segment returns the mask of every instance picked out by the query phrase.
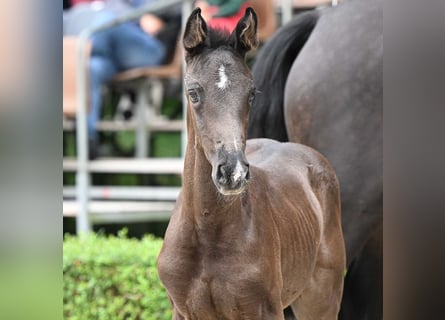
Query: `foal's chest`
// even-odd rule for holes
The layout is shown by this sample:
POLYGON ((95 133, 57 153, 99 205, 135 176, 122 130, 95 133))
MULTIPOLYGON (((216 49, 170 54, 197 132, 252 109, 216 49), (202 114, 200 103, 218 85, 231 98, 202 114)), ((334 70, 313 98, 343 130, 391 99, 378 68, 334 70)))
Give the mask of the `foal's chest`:
POLYGON ((271 304, 269 300, 272 288, 268 288, 265 280, 267 276, 265 266, 255 260, 236 255, 222 255, 214 253, 210 256, 202 255, 195 255, 195 260, 186 268, 177 267, 171 270, 175 275, 165 284, 169 293, 177 308, 188 319, 251 319, 245 316, 259 316, 264 313, 263 309, 271 304), (177 291, 177 287, 182 287, 182 291, 177 291))

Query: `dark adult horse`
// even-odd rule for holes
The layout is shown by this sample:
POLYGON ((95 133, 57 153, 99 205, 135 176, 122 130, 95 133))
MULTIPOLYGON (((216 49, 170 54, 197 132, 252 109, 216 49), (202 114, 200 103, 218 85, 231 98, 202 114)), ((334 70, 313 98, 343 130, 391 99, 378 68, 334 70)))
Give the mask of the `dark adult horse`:
POLYGON ((312 11, 301 14, 278 31, 263 48, 259 54, 253 68, 254 81, 261 94, 257 94, 250 116, 249 138, 264 137, 285 141, 289 140, 306 144, 318 150, 327 157, 335 169, 340 181, 342 202, 342 223, 346 243, 348 272, 346 277, 340 319, 382 319, 382 55, 383 51, 382 36, 382 4, 380 0, 351 0, 333 8, 312 11))

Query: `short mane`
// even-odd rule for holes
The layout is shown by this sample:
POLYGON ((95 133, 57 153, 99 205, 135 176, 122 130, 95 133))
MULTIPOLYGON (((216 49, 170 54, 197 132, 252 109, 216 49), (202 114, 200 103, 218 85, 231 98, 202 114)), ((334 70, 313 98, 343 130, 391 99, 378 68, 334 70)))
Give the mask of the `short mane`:
POLYGON ((227 47, 234 51, 232 44, 234 40, 233 39, 230 32, 226 29, 222 29, 210 28, 208 30, 208 39, 207 48, 210 49, 216 49, 222 47, 227 47))

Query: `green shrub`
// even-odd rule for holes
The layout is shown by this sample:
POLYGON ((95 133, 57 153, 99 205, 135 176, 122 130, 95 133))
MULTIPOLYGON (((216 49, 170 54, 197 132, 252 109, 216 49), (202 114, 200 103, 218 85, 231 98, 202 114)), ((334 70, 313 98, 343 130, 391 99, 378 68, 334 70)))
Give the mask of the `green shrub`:
POLYGON ((148 235, 141 240, 127 238, 126 232, 121 232, 117 237, 113 236, 108 237, 93 234, 89 236, 80 238, 70 236, 66 236, 63 243, 64 319, 77 320, 106 320, 125 319, 156 320, 171 319, 171 308, 166 293, 159 280, 156 267, 156 260, 163 241, 148 235))

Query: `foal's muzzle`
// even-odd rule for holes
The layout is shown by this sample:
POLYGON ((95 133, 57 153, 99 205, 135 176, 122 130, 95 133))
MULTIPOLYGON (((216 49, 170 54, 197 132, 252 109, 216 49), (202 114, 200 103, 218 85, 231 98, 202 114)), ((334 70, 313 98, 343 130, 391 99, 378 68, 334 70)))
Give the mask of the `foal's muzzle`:
POLYGON ((212 176, 213 181, 219 192, 225 195, 236 195, 241 193, 244 189, 250 177, 249 169, 249 165, 242 152, 225 153, 213 167, 212 176))

